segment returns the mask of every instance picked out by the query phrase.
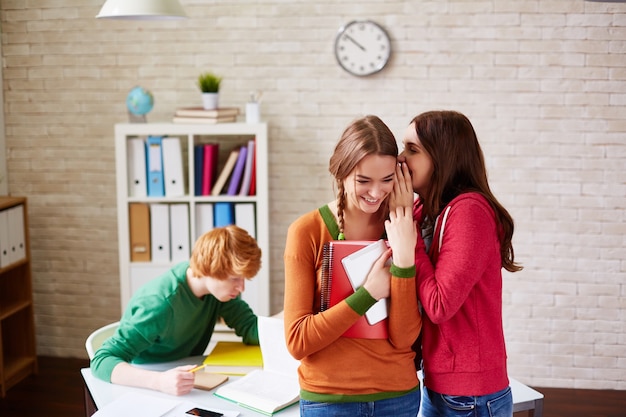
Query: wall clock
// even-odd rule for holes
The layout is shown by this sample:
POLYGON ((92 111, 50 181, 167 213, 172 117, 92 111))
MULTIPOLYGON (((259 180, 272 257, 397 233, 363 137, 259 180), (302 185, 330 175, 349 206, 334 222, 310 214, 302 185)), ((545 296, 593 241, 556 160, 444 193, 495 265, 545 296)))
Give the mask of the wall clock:
POLYGON ((336 38, 334 48, 337 61, 342 68, 351 74, 358 76, 367 76, 376 73, 383 69, 390 59, 391 53, 391 44, 389 36, 382 26, 370 20, 352 21, 340 28, 336 38))

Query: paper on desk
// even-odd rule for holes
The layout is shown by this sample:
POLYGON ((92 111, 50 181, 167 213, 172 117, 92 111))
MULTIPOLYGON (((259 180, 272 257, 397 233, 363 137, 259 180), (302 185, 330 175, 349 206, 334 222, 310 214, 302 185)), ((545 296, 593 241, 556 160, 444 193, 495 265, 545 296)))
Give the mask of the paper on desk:
POLYGON ((92 417, 111 417, 130 416, 153 417, 161 417, 180 404, 180 401, 157 397, 157 396, 138 393, 126 393, 116 399, 98 410, 92 417))

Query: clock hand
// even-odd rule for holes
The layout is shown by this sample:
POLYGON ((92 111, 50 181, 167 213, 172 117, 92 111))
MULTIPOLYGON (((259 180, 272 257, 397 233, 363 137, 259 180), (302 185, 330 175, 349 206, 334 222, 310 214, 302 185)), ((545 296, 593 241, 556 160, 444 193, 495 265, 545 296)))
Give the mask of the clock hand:
POLYGON ((345 37, 351 41, 353 43, 359 48, 363 51, 366 51, 366 49, 359 43, 353 38, 349 35, 345 34, 345 37))

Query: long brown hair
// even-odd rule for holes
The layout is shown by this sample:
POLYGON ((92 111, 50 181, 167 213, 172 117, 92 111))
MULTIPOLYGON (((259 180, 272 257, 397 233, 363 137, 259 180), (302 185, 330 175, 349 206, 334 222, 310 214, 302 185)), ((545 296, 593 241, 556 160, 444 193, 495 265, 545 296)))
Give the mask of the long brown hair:
MULTIPOLYGON (((350 174, 364 157, 371 155, 389 156, 398 157, 398 147, 394 135, 385 123, 379 117, 372 115, 367 116, 354 120, 344 131, 334 150, 329 162, 329 171, 335 179, 337 190, 337 201, 339 224, 339 229, 342 234, 344 230, 344 211, 346 203, 346 194, 343 182, 350 174)), ((389 212, 389 203, 388 198, 381 206, 378 213, 381 220, 387 219, 389 212)))
POLYGON ((479 144, 474 128, 467 117, 457 111, 429 111, 416 116, 410 123, 414 123, 417 135, 422 145, 431 158, 433 165, 433 172, 428 190, 425 195, 420 195, 420 201, 423 207, 426 228, 432 233, 436 217, 450 201, 462 193, 475 192, 484 196, 495 212, 501 234, 500 248, 502 265, 507 271, 514 272, 521 270, 521 266, 514 261, 514 252, 512 244, 512 237, 514 230, 514 222, 510 214, 498 201, 490 190, 483 153, 479 144))

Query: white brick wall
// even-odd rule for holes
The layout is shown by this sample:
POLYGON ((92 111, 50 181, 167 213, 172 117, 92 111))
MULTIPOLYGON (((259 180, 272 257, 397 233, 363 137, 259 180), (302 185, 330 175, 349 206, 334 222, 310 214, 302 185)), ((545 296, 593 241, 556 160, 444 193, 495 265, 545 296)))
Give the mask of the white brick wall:
POLYGON ((399 137, 412 116, 425 110, 443 108, 460 110, 471 118, 483 145, 494 191, 516 220, 515 251, 525 271, 505 275, 504 316, 511 375, 531 385, 564 387, 626 389, 626 43, 626 4, 561 0, 303 1, 262 1, 216 2, 181 0, 191 18, 182 22, 103 21, 94 18, 104 0, 61 2, 2 0, 0 7, 2 38, 3 85, 9 192, 29 197, 38 351, 45 355, 85 357, 83 342, 91 330, 119 317, 113 134, 114 123, 126 120, 124 101, 127 91, 137 83, 151 89, 157 101, 148 121, 168 120, 177 106, 200 104, 194 81, 200 71, 211 70, 224 75, 221 104, 243 106, 251 90, 264 90, 262 113, 270 125, 270 153, 272 312, 281 310, 283 286, 282 252, 287 227, 297 216, 332 199, 334 191, 326 168, 331 149, 347 122, 369 112, 381 116, 399 137), (373 77, 358 79, 343 72, 335 62, 332 47, 338 27, 355 18, 373 18, 388 29, 395 50, 389 67, 373 77))

